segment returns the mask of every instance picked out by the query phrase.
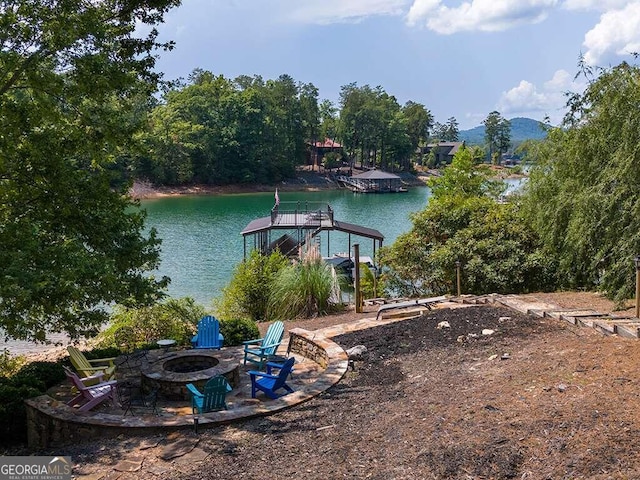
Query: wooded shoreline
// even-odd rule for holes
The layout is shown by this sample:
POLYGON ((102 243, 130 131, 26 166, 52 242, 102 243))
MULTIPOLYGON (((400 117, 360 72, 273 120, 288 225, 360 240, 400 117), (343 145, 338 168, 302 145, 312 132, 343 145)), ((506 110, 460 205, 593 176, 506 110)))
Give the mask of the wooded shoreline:
MULTIPOLYGON (((219 186, 211 185, 163 186, 154 186, 151 182, 135 181, 130 191, 131 197, 135 199, 150 199, 188 195, 224 195, 269 192, 275 192, 276 188, 280 191, 291 192, 307 192, 327 190, 338 190, 344 188, 329 176, 318 172, 300 171, 298 177, 285 180, 275 184, 239 184, 219 186)), ((429 171, 416 176, 411 174, 411 178, 403 177, 403 181, 410 186, 425 186, 428 178, 435 175, 433 171, 429 171)), ((525 176, 521 174, 512 174, 504 175, 504 168, 495 167, 498 178, 504 179, 511 178, 521 178, 525 176)))

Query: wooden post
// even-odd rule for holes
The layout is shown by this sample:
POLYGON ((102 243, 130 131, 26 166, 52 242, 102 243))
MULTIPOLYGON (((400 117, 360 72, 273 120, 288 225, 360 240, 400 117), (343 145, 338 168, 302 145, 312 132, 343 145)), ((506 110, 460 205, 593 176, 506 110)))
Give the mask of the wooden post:
POLYGON ((636 275, 636 283, 635 304, 635 317, 640 319, 640 257, 635 257, 636 275))
POLYGON ((359 244, 353 244, 354 254, 354 278, 355 300, 355 305, 356 313, 362 313, 362 302, 360 286, 360 279, 359 244))
POLYGON ((460 269, 461 263, 458 259, 456 262, 456 268, 457 288, 457 296, 460 297, 461 295, 461 274, 460 269))

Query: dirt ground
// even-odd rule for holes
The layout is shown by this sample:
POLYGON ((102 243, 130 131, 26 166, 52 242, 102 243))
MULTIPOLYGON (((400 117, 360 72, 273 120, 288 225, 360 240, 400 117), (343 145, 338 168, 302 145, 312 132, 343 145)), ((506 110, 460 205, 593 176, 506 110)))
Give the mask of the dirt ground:
MULTIPOLYGON (((341 382, 315 399, 278 414, 211 429, 147 438, 122 438, 75 445, 52 453, 72 456, 78 474, 94 474, 94 478, 235 479, 239 478, 364 479, 640 479, 640 456, 634 446, 639 437, 640 341, 602 336, 592 329, 575 327, 561 321, 519 314, 510 309, 476 305, 469 308, 436 310, 423 317, 344 335, 333 339, 345 348, 364 344, 369 352, 341 382), (199 462, 164 461, 157 455, 164 443, 179 436, 195 443, 205 459, 199 462), (144 467, 138 472, 113 472, 113 465, 137 452, 144 467)), ((530 296, 566 308, 592 308, 601 312, 613 311, 613 305, 598 295, 577 293, 530 296)), ((287 329, 299 326, 310 330, 371 314, 348 314, 287 324, 287 329)))

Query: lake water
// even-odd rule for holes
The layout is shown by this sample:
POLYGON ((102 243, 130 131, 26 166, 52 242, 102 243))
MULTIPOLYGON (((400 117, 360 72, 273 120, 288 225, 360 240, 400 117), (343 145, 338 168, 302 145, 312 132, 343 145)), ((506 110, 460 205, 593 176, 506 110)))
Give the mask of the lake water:
MULTIPOLYGON (((156 275, 168 275, 172 280, 167 293, 176 298, 189 296, 208 308, 213 298, 220 296, 222 289, 230 280, 234 267, 243 260, 244 244, 241 232, 250 221, 268 215, 274 203, 274 193, 256 193, 236 195, 171 197, 143 201, 142 205, 148 213, 147 226, 156 228, 162 241, 161 264, 156 275)), ((355 194, 345 190, 289 193, 279 192, 280 202, 320 202, 330 204, 334 210, 336 219, 379 230, 385 236, 384 245, 390 245, 400 234, 411 229, 410 213, 422 210, 427 204, 431 192, 427 187, 413 187, 407 193, 374 195, 355 194)), ((36 352, 47 348, 26 342, 10 341, 0 345, 15 354, 36 352)), ((330 254, 350 251, 347 234, 332 231, 330 241, 330 254)), ((360 243, 361 255, 372 255, 372 240, 351 235, 351 243, 360 243)), ((506 180, 510 192, 518 188, 524 179, 506 180)), ((321 240, 322 255, 326 255, 326 233, 321 240)), ((66 343, 66 336, 56 334, 52 339, 66 343)))
MULTIPOLYGON (((251 220, 269 215, 274 203, 274 193, 264 193, 229 195, 169 197, 143 201, 142 206, 148 211, 147 225, 155 227, 162 241, 161 266, 156 274, 169 276, 172 280, 167 292, 173 297, 189 296, 205 306, 210 306, 212 298, 220 296, 222 289, 230 280, 234 267, 244 259, 244 244, 241 232, 251 220)), ((323 203, 331 205, 335 213, 335 219, 379 230, 384 236, 384 245, 390 245, 402 233, 411 230, 410 214, 425 209, 431 192, 427 187, 413 187, 407 193, 389 194, 356 194, 346 190, 311 192, 279 192, 281 205, 291 202, 323 203)), ((325 256, 353 250, 348 244, 349 235, 339 232, 331 232, 327 252, 327 234, 323 232, 320 242, 321 254, 325 256)), ((373 255, 372 240, 352 235, 351 244, 360 243, 360 255, 373 255)), ((510 179, 506 181, 509 192, 518 189, 525 179, 510 179)), ((251 248, 252 242, 247 238, 247 248, 251 248)))
MULTIPOLYGON (((156 228, 162 243, 161 264, 157 274, 169 276, 172 280, 168 292, 173 297, 189 296, 205 306, 209 306, 213 298, 220 296, 222 288, 229 282, 234 268, 244 257, 244 242, 241 232, 251 220, 269 215, 274 203, 274 193, 256 193, 251 194, 207 196, 170 197, 143 201, 142 205, 148 213, 147 225, 156 228)), ((406 193, 377 195, 357 194, 344 190, 313 192, 279 192, 281 206, 289 202, 328 203, 335 211, 335 219, 379 230, 385 237, 383 245, 389 245, 402 233, 411 229, 410 213, 422 210, 427 204, 430 193, 428 187, 413 187, 406 193)), ((340 232, 331 232, 327 252, 327 237, 324 233, 320 241, 322 255, 349 251, 348 235, 340 232)), ((359 243, 361 255, 372 255, 372 240, 351 235, 351 244, 359 243)), ((248 239, 247 249, 253 244, 248 239)))

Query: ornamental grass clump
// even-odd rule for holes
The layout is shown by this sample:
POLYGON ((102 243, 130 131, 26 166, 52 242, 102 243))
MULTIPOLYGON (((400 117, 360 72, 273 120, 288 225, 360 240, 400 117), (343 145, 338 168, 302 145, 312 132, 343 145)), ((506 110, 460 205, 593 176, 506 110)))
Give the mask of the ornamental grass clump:
POLYGON ((340 294, 337 278, 332 268, 323 261, 316 247, 312 246, 302 252, 300 260, 280 271, 274 282, 269 301, 269 314, 272 319, 310 318, 327 313, 339 302, 340 294))

